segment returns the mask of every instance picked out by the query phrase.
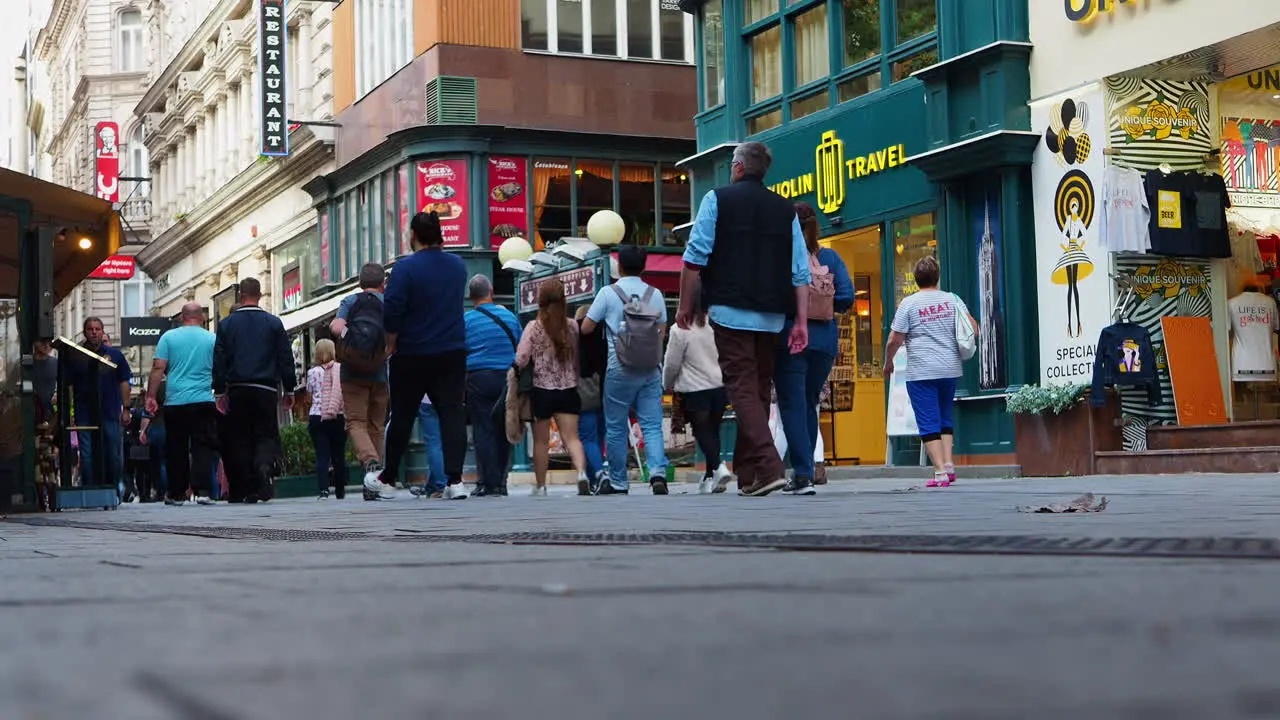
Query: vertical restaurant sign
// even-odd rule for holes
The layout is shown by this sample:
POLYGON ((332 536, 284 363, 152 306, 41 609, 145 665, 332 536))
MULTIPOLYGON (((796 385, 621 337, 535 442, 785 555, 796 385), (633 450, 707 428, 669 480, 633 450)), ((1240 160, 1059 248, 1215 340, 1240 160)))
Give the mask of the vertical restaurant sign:
POLYGON ((286 125, 287 68, 286 57, 287 28, 285 20, 285 0, 259 0, 259 18, 260 154, 264 156, 287 156, 289 151, 288 144, 288 129, 286 125))
POLYGON ((398 167, 399 217, 399 254, 404 255, 409 253, 411 249, 409 238, 412 199, 415 195, 412 183, 413 178, 410 173, 410 165, 403 164, 398 167))
POLYGON ((491 156, 488 161, 488 180, 490 243, 490 249, 498 249, 505 240, 517 236, 528 238, 528 223, 527 196, 525 187, 527 176, 527 162, 525 158, 491 156))
POLYGON ((417 164, 419 208, 421 212, 436 212, 439 217, 445 247, 466 247, 470 245, 467 211, 468 179, 466 159, 424 161, 417 164))
POLYGON ((95 128, 96 157, 95 176, 95 193, 98 198, 114 203, 119 202, 119 168, 120 162, 118 146, 119 128, 117 122, 99 122, 95 128))
POLYGON ((1100 196, 1104 165, 1102 149, 1106 142, 1108 122, 1101 87, 1097 85, 1032 104, 1032 129, 1042 135, 1035 152, 1032 171, 1041 377, 1042 385, 1090 383, 1096 347, 1102 329, 1110 323, 1111 289, 1108 282, 1108 254, 1099 248, 1103 209, 1100 196))

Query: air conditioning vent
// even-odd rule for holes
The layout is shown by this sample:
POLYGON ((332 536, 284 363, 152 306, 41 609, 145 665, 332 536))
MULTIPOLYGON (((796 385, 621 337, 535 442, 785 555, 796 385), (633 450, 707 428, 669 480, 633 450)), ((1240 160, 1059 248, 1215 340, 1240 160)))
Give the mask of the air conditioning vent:
POLYGON ((426 87, 425 123, 429 125, 478 124, 477 94, 477 83, 475 78, 443 76, 430 79, 426 87))

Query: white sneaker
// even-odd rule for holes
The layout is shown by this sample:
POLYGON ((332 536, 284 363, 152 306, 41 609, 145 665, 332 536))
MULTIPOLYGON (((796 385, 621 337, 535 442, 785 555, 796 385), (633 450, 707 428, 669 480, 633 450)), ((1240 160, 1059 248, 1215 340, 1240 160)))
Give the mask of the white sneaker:
POLYGON ((715 490, 715 478, 706 475, 699 483, 699 494, 712 494, 715 490))
POLYGON ((444 493, 444 499, 452 500, 465 499, 470 496, 465 484, 460 482, 446 486, 444 493))
POLYGON ((728 469, 724 463, 721 463, 715 471, 712 479, 710 492, 717 494, 726 492, 728 484, 734 480, 734 476, 728 469))
POLYGON ((206 495, 198 495, 195 499, 196 504, 201 505, 214 505, 215 501, 210 497, 206 495))
POLYGON ((366 499, 393 499, 397 496, 393 487, 384 483, 380 479, 380 471, 370 470, 364 475, 363 485, 364 495, 366 499))
MULTIPOLYGON (((546 497, 548 494, 547 487, 545 486, 540 487, 536 486, 532 489, 531 496, 536 497, 546 497)), ((585 480, 585 475, 583 479, 585 480)))

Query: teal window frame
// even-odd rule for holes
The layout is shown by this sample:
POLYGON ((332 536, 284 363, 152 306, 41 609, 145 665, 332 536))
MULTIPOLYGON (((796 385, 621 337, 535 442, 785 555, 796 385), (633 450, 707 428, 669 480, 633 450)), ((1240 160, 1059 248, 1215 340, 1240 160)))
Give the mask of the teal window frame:
POLYGON ((823 92, 827 94, 828 108, 860 102, 896 84, 892 79, 893 66, 899 62, 939 47, 939 33, 936 23, 933 30, 898 44, 896 40, 897 21, 896 0, 880 0, 880 53, 844 68, 844 38, 843 0, 776 0, 777 12, 739 28, 739 43, 743 68, 739 88, 746 100, 746 106, 740 115, 742 137, 764 134, 792 122, 791 106, 796 101, 809 99, 823 92), (796 87, 794 83, 795 18, 816 7, 826 4, 831 73, 827 77, 796 87), (751 38, 776 26, 781 26, 782 91, 779 95, 757 103, 751 103, 752 83, 752 65, 751 38), (841 103, 836 89, 842 82, 877 73, 880 77, 879 88, 841 103), (779 109, 781 113, 780 123, 759 133, 749 133, 749 120, 779 109))

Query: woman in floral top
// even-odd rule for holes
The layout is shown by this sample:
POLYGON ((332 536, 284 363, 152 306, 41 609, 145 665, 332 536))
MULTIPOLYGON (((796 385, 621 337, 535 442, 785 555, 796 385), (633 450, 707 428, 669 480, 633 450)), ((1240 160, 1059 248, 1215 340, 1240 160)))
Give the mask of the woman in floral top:
POLYGON ((563 283, 554 279, 543 282, 538 290, 538 316, 526 326, 517 349, 516 365, 521 368, 533 363, 533 387, 530 398, 534 420, 534 464, 536 484, 533 495, 546 495, 546 481, 551 424, 554 418, 560 436, 571 457, 580 482, 586 480, 584 451, 578 433, 578 415, 582 404, 577 389, 579 372, 578 361, 578 326, 568 318, 563 283))

